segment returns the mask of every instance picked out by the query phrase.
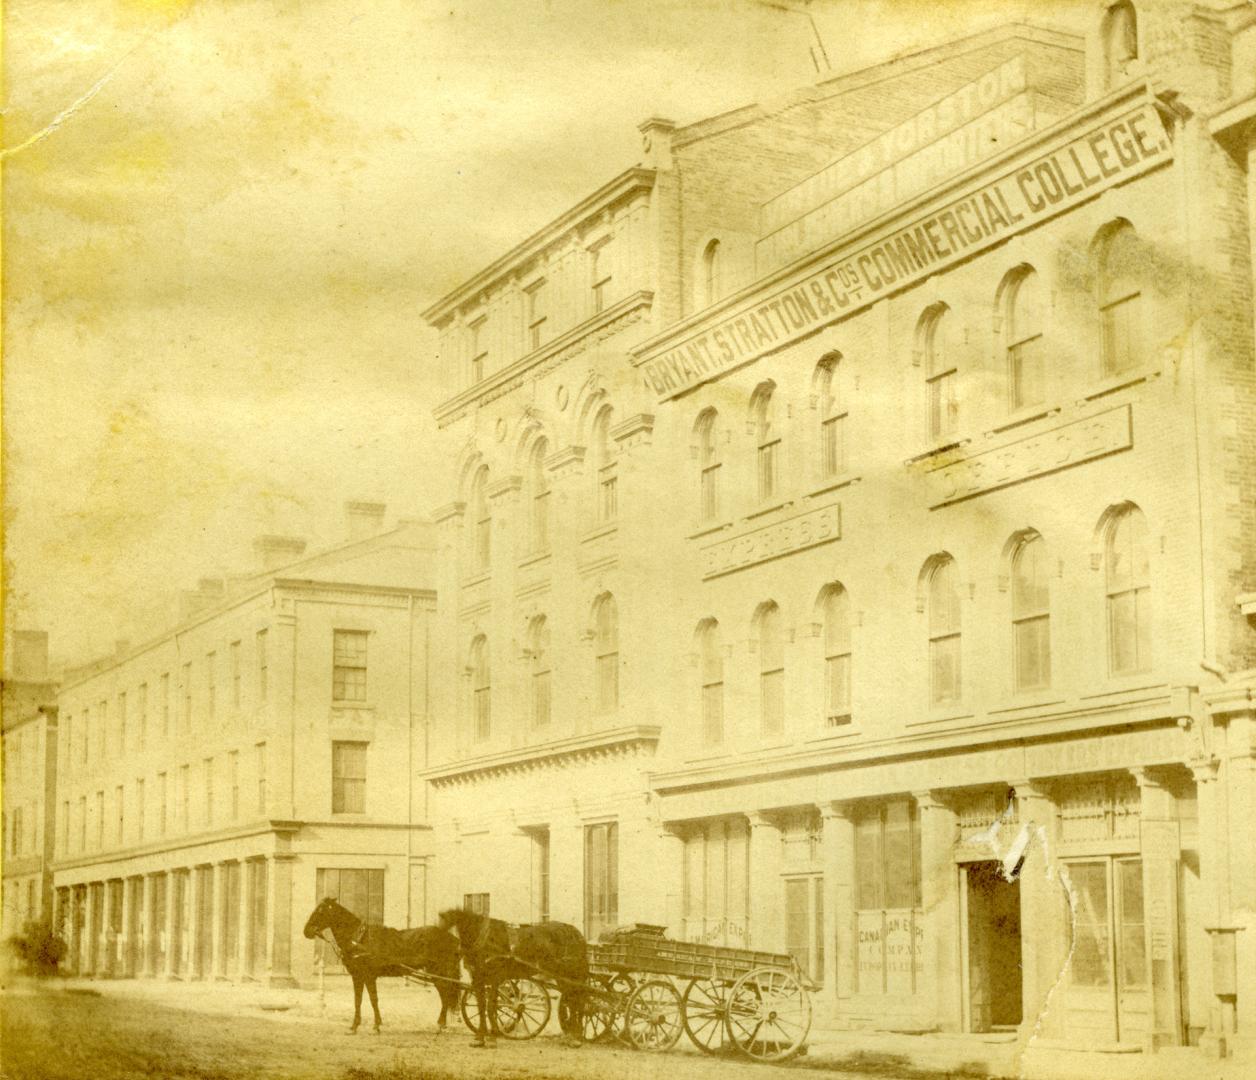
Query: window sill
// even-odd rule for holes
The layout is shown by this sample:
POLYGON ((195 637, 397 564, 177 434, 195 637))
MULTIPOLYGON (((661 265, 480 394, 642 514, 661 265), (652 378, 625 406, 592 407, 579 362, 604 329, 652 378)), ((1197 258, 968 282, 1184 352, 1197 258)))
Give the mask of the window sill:
POLYGON ((1065 699, 1047 691, 1035 690, 1037 691, 1024 691, 1024 700, 1015 700, 987 710, 990 716, 998 716, 1039 709, 1048 708, 1064 704, 1065 699))
POLYGON ((530 554, 520 559, 517 566, 521 569, 551 561, 552 554, 551 550, 548 549, 530 554))
POLYGON ((912 457, 905 459, 904 464, 909 466, 926 462, 949 452, 960 451, 971 443, 971 438, 964 438, 942 443, 936 443, 924 451, 912 457))
POLYGON ((688 534, 687 539, 694 540, 719 532, 725 531, 733 527, 733 521, 731 519, 721 522, 704 525, 692 533, 688 534))
POLYGON ((829 493, 858 483, 861 479, 860 475, 849 473, 844 473, 837 476, 829 478, 820 486, 806 493, 808 498, 814 499, 829 493))
POLYGON ((1139 370, 1127 372, 1109 378, 1099 383, 1094 390, 1084 395, 1079 403, 1091 401, 1150 380, 1159 376, 1158 370, 1144 368, 1139 370))
POLYGON ((780 510, 787 508, 793 505, 792 500, 784 500, 771 504, 765 505, 745 515, 744 520, 748 521, 768 515, 780 510))
POLYGON ((465 589, 473 587, 482 583, 488 580, 490 576, 490 572, 485 570, 463 578, 461 582, 461 587, 465 589))
POLYGON ((347 701, 337 700, 333 699, 330 704, 332 709, 343 711, 368 712, 375 712, 376 705, 367 702, 347 701))
POLYGON ((986 432, 986 436, 990 437, 1045 418, 1056 415, 1062 410, 1058 407, 1035 406, 1012 414, 1003 422, 986 432))
POLYGON ((613 535, 617 532, 618 526, 618 521, 612 521, 598 524, 582 535, 581 539, 581 543, 585 544, 590 543, 603 537, 613 535))
POLYGON ((975 713, 970 709, 960 706, 949 709, 939 707, 930 710, 927 716, 923 719, 907 722, 907 727, 917 727, 964 720, 970 720, 975 718, 975 713))

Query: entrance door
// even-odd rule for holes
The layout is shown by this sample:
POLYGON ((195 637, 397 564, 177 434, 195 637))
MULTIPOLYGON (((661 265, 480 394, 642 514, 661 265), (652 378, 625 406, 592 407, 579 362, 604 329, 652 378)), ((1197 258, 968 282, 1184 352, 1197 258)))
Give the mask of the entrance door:
POLYGON ((1020 1025, 1023 1016, 1021 953, 1020 882, 1004 879, 999 862, 989 861, 965 865, 967 921, 967 982, 969 990, 969 1030, 979 1032, 1020 1025))
POLYGON ((1103 858, 1067 863, 1073 905, 1072 920, 1074 930, 1068 1001, 1069 1029, 1088 1041, 1135 1042, 1149 1029, 1150 1001, 1141 858, 1103 858))

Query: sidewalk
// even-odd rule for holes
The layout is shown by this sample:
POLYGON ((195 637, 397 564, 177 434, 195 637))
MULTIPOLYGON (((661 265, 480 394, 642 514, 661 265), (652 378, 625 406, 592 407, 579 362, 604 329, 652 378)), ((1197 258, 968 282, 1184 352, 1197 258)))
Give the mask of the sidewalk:
MULTIPOLYGON (((894 1080, 938 1080, 942 1077, 1035 1080, 1246 1080, 1256 1077, 1256 1063, 1249 1058, 1208 1059, 1198 1048, 1174 1048, 1155 1053, 1082 1051, 1038 1044, 1023 1053, 1014 1034, 910 1034, 839 1030, 815 1022, 812 1027, 806 1053, 795 1060, 797 1069, 855 1071, 894 1080)), ((189 982, 140 979, 67 979, 37 984, 22 980, 5 986, 5 993, 75 993, 148 999, 173 1007, 212 1015, 237 1016, 242 1013, 347 1030, 353 1015, 352 987, 346 979, 329 979, 322 994, 317 988, 275 989, 250 984, 189 982)), ((378 988, 384 1031, 433 1030, 439 1013, 439 998, 433 988, 382 979, 378 988)), ((361 1031, 369 1032, 374 1024, 368 996, 363 994, 361 1031)), ((447 1022, 454 1032, 462 1028, 461 1015, 451 1015, 447 1022)), ((684 1036, 675 1049, 698 1053, 684 1036)))

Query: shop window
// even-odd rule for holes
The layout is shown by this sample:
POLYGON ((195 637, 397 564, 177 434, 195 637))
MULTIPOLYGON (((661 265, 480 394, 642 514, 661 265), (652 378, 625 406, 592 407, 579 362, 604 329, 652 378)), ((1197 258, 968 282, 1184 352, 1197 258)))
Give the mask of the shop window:
POLYGON ((597 600, 594 612, 594 693, 596 710, 600 715, 615 712, 619 705, 619 683, 618 621, 617 608, 613 597, 607 594, 597 600))
POLYGON ((1044 542, 1038 534, 1032 534, 1023 539, 1017 546, 1013 555, 1011 568, 1013 633, 1015 658, 1015 686, 1018 691, 1044 688, 1050 684, 1049 570, 1044 542))
MULTIPOLYGON (((357 868, 316 868, 316 897, 320 900, 330 898, 370 925, 382 925, 384 920, 384 870, 357 868)), ((316 957, 323 958, 329 969, 340 969, 336 954, 321 938, 316 940, 316 957)), ((259 867, 263 897, 265 890, 265 862, 252 864, 259 867)))
POLYGON ((785 879, 785 949, 803 971, 818 985, 824 982, 823 879, 820 875, 785 879))
POLYGON ((957 325, 955 317, 947 306, 939 303, 926 310, 919 321, 917 333, 925 373, 926 407, 926 435, 931 444, 952 442, 958 428, 959 407, 958 386, 958 343, 956 339, 957 325))
POLYGON ((480 634, 471 643, 469 664, 471 679, 473 736, 476 742, 488 739, 491 731, 491 680, 488 638, 480 634))
POLYGON ((699 510, 701 523, 710 523, 718 520, 720 515, 720 472, 722 465, 718 441, 718 415, 715 409, 707 409, 699 417, 696 427, 698 443, 699 478, 699 510))
POLYGON ((857 980, 860 993, 915 993, 921 971, 921 910, 920 835, 915 802, 899 800, 865 810, 856 820, 856 912, 858 951, 857 980))
POLYGON ((617 487, 617 463, 612 453, 610 431, 614 411, 608 406, 599 411, 592 425, 593 473, 595 488, 594 495, 595 521, 599 524, 613 522, 617 517, 618 512, 617 487))
POLYGON ((367 699, 367 653, 368 633, 364 631, 334 630, 333 635, 333 679, 332 691, 333 702, 364 703, 367 699))
POLYGON ((618 823, 611 822, 586 826, 584 847, 585 935, 587 940, 596 941, 603 931, 614 928, 618 922, 618 823))
POLYGON ((551 676, 550 633, 545 616, 539 616, 532 620, 529 630, 529 652, 531 695, 531 720, 534 728, 544 728, 549 725, 551 717, 551 676))
POLYGON ((1142 324, 1142 278, 1145 271, 1146 254, 1132 226, 1122 220, 1105 231, 1098 242, 1098 305, 1101 339, 1102 372, 1105 377, 1115 377, 1139 368, 1143 361, 1140 329, 1142 324))
POLYGON ((705 620, 698 629, 701 684, 701 705, 702 743, 707 746, 715 746, 721 744, 724 738, 724 670, 722 646, 718 621, 705 620))
POLYGON ((775 385, 769 381, 757 388, 751 400, 751 424, 755 439, 756 455, 757 498, 760 504, 768 503, 778 496, 781 440, 776 418, 775 385))
POLYGON ((365 813, 366 768, 368 744, 364 742, 337 741, 332 743, 332 813, 365 813))
POLYGON ((692 828, 684 840, 683 859, 684 889, 683 894, 684 938, 689 941, 744 948, 748 941, 749 909, 749 863, 748 824, 744 818, 739 817, 706 822, 692 828))
POLYGON ((549 518, 550 490, 544 462, 548 451, 548 442, 543 438, 538 438, 534 444, 528 457, 528 492, 530 508, 530 530, 529 545, 531 553, 541 553, 549 549, 549 518))
POLYGON ((851 722, 851 648, 849 595, 840 583, 827 586, 821 595, 822 628, 824 645, 824 662, 825 728, 835 728, 845 726, 851 722))
POLYGON ((935 560, 928 574, 927 600, 930 665, 930 702, 936 706, 957 703, 961 698, 961 618, 958 574, 953 559, 942 555, 935 560))
POLYGON ((847 471, 846 452, 846 431, 847 411, 840 390, 841 358, 836 354, 831 354, 822 359, 817 367, 814 380, 815 396, 819 419, 818 441, 819 453, 819 476, 822 481, 832 479, 847 471))
POLYGON ((1043 333, 1044 319, 1039 276, 1031 267, 1021 267, 1011 273, 1003 286, 1003 328, 1008 384, 1009 408, 1013 412, 1043 404, 1046 396, 1045 358, 1043 333))
POLYGON ((755 619, 759 662, 760 733, 765 736, 779 735, 784 729, 784 690, 785 666, 783 634, 779 606, 770 601, 760 607, 755 619))
POLYGON ((1148 533, 1145 518, 1137 507, 1127 506, 1118 513, 1108 526, 1105 545, 1105 566, 1109 667, 1113 676, 1149 671, 1151 648, 1151 607, 1148 533))

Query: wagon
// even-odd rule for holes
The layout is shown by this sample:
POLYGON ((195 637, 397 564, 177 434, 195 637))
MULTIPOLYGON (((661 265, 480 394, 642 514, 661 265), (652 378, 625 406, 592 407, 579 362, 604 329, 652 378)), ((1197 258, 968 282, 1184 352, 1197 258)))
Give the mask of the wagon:
POLYGON ((768 1062, 784 1061, 803 1051, 811 1022, 809 991, 817 989, 790 955, 730 947, 676 941, 664 937, 663 928, 640 925, 609 934, 609 940, 589 945, 590 969, 600 989, 592 994, 586 1022, 586 1034, 596 1037, 608 1031, 643 1050, 665 1050, 675 1045, 683 1032, 703 1052, 714 1054, 731 1045, 751 1059, 768 1062), (600 1023, 604 1031, 587 1031, 590 1024, 600 1023), (606 1001, 614 1013, 607 1016, 606 1001))

